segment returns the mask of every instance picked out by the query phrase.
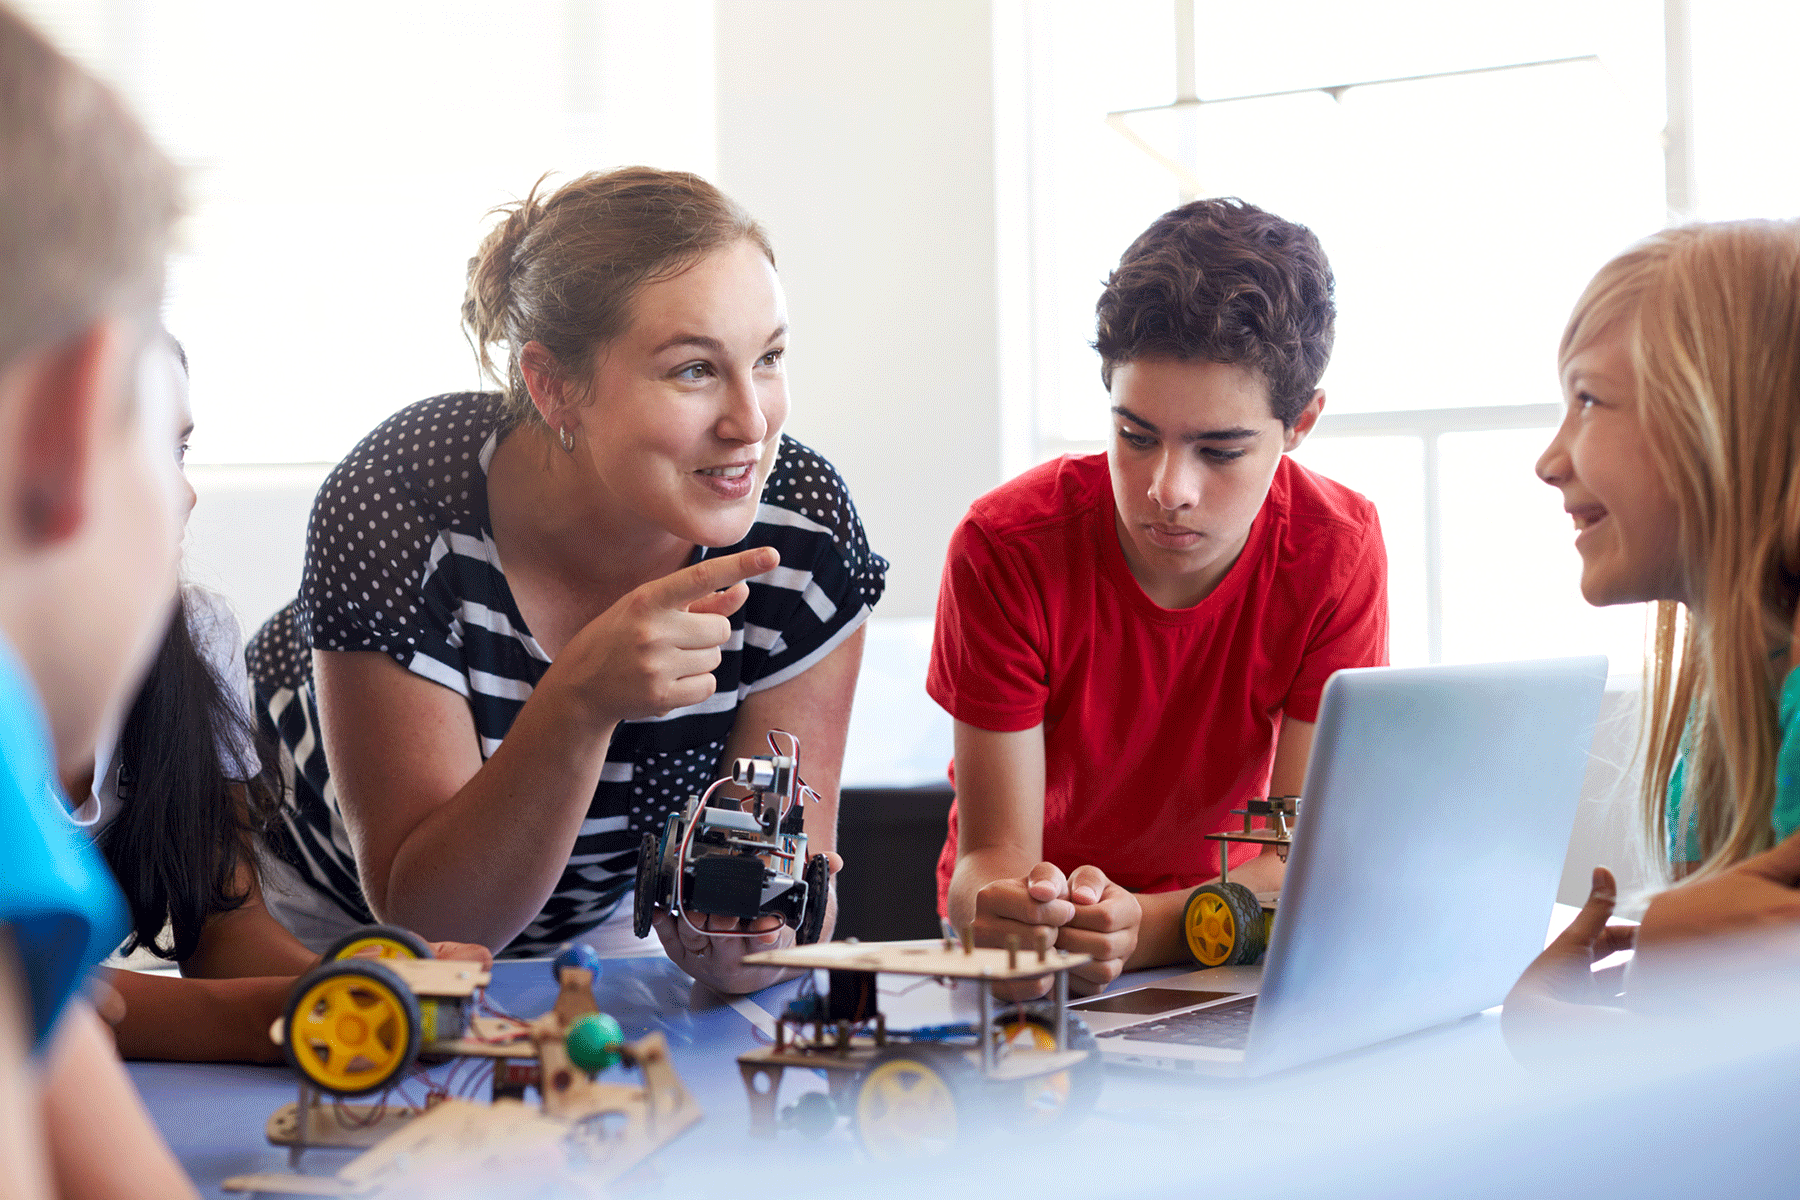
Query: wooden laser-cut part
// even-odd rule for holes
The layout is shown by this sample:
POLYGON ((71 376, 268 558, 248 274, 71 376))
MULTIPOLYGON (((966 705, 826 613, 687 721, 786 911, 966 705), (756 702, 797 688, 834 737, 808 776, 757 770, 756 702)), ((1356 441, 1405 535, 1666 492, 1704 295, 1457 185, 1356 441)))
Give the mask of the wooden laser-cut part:
MULTIPOLYGON (((290 1164, 307 1147, 363 1148, 365 1152, 331 1176, 272 1173, 238 1176, 223 1182, 224 1190, 297 1195, 374 1196, 404 1178, 407 1194, 428 1194, 439 1180, 447 1185, 494 1173, 510 1189, 536 1181, 557 1184, 559 1195, 603 1194, 603 1187, 701 1119, 702 1110, 674 1070, 661 1032, 620 1047, 620 1061, 642 1073, 642 1086, 596 1080, 570 1062, 565 1041, 570 1024, 584 1015, 598 1013, 589 969, 565 965, 558 969, 559 995, 551 1011, 532 1021, 469 1015, 468 1003, 490 977, 486 970, 444 960, 394 960, 386 963, 421 1000, 454 1007, 459 1037, 427 1040, 420 1052, 445 1057, 481 1057, 495 1059, 494 1103, 485 1105, 461 1099, 440 1099, 421 1109, 328 1101, 302 1076, 299 1102, 281 1107, 266 1127, 271 1144, 290 1146, 290 1164), (538 1087, 540 1108, 525 1107, 517 1098, 526 1086, 538 1087)), ((286 1030, 279 1020, 270 1033, 279 1044, 286 1030)))
POLYGON ((268 1142, 276 1146, 367 1149, 415 1120, 419 1113, 412 1109, 396 1108, 383 1112, 380 1105, 321 1102, 317 1093, 310 1094, 304 1107, 298 1102, 283 1105, 272 1114, 265 1128, 268 1142))
POLYGON ((592 994, 593 976, 589 970, 579 967, 563 967, 559 974, 559 993, 552 1012, 565 1030, 580 1016, 600 1012, 592 994))
MULTIPOLYGON (((533 1039, 543 1056, 539 1063, 546 1079, 567 1070, 571 1080, 561 1089, 544 1089, 542 1111, 508 1098, 486 1105, 460 1099, 443 1100, 421 1113, 390 1113, 365 1129, 345 1128, 333 1104, 309 1104, 313 1129, 332 1140, 311 1140, 311 1146, 371 1147, 330 1177, 269 1173, 233 1177, 222 1184, 223 1190, 297 1195, 374 1196, 404 1175, 409 1193, 419 1193, 430 1174, 466 1181, 470 1172, 501 1172, 511 1187, 522 1177, 555 1177, 559 1184, 598 1189, 626 1172, 700 1120, 703 1112, 672 1066, 663 1034, 654 1032, 624 1049, 643 1074, 642 1087, 592 1080, 568 1061, 551 1013, 533 1022, 533 1039), (618 1116, 617 1128, 607 1126, 606 1117, 618 1116)), ((298 1106, 291 1104, 279 1109, 269 1124, 271 1141, 297 1128, 298 1106)), ((353 1117, 369 1117, 374 1106, 347 1106, 353 1117)))
POLYGON ((418 1189, 427 1175, 475 1170, 506 1171, 510 1178, 515 1167, 541 1174, 546 1161, 563 1162, 560 1144, 569 1134, 568 1126, 514 1101, 502 1101, 490 1106, 454 1099, 440 1102, 328 1177, 269 1174, 234 1177, 223 1184, 224 1190, 306 1195, 373 1196, 406 1175, 409 1188, 418 1189))

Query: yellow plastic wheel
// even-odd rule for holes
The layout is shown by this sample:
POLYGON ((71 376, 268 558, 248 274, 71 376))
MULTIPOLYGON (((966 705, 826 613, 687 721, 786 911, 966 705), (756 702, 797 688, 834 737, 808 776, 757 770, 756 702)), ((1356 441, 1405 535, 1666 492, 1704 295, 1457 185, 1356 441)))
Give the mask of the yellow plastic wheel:
POLYGON ((398 926, 374 925, 357 930, 339 939, 322 956, 322 961, 329 963, 354 958, 385 960, 410 959, 425 959, 433 957, 429 943, 411 931, 398 926))
POLYGON ((1191 893, 1184 911, 1183 926, 1186 943, 1196 962, 1205 967, 1244 965, 1256 962, 1266 947, 1265 924, 1260 903, 1248 888, 1235 882, 1203 884, 1191 893))
POLYGON ((415 1061, 419 1048, 422 1022, 418 1000, 399 976, 377 962, 364 959, 327 963, 300 979, 287 1007, 284 1038, 289 1063, 316 1087, 339 1096, 360 1096, 388 1086, 415 1061))
MULTIPOLYGON (((1022 1092, 1021 1125, 1032 1128, 1054 1124, 1068 1106, 1072 1085, 1068 1070, 1026 1079, 1020 1085, 1022 1092)), ((1055 1033, 1047 1024, 1022 1016, 1001 1018, 999 1022, 1000 1040, 1006 1052, 1056 1052, 1055 1033)))
POLYGON ((1191 897, 1186 909, 1184 924, 1188 946, 1194 958, 1205 966, 1220 966, 1229 958, 1236 943, 1237 931, 1235 919, 1222 896, 1201 890, 1191 897))
MULTIPOLYGON (((1018 1109, 1002 1107, 999 1114, 1006 1125, 1023 1132, 1040 1131, 1076 1123, 1091 1109, 1100 1089, 1100 1061, 1091 1032, 1077 1017, 1067 1019, 1068 1036, 1067 1049, 1088 1051, 1089 1057, 1073 1068, 1021 1080, 1018 1109)), ((996 1028, 1003 1053, 1028 1052, 1055 1053, 1056 1039, 1052 1016, 1038 1009, 1008 1014, 997 1019, 996 1028)))
POLYGON ((857 1093, 855 1115, 859 1138, 870 1157, 880 1162, 945 1154, 956 1142, 959 1134, 959 1107, 956 1088, 937 1063, 923 1062, 914 1051, 903 1050, 885 1055, 864 1075, 857 1093))

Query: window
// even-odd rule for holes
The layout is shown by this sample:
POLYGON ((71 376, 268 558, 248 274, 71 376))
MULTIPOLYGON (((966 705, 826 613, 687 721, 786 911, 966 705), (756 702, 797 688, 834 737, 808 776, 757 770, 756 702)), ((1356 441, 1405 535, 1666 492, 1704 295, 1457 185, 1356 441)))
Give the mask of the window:
POLYGON ((166 322, 191 352, 197 430, 190 461, 201 463, 334 462, 386 414, 433 393, 482 386, 458 321, 466 265, 493 206, 524 194, 547 168, 566 176, 636 161, 711 174, 714 153, 712 4, 702 0, 518 0, 398 0, 272 5, 206 0, 22 0, 21 11, 123 91, 157 138, 187 170, 192 210, 172 272, 166 322))
POLYGON ((1093 300, 1120 252, 1154 215, 1194 195, 1237 195, 1316 229, 1335 265, 1340 313, 1325 420, 1295 457, 1376 501, 1389 546, 1395 662, 1462 661, 1603 651, 1625 673, 1640 666, 1646 621, 1642 606, 1596 611, 1580 601, 1570 522, 1531 468, 1561 415, 1554 352, 1568 310, 1592 273, 1619 249, 1663 224, 1676 198, 1695 216, 1784 215, 1800 203, 1800 168, 1768 151, 1793 139, 1795 121, 1774 47, 1800 29, 1800 16, 1768 17, 1739 0, 1696 14, 1691 37, 1664 45, 1663 4, 1648 0, 1453 6, 1410 0, 1278 0, 1248 7, 1146 0, 1102 6, 1050 0, 1025 7, 1024 87, 1041 103, 1024 132, 1031 249, 1031 460, 1103 448, 1107 411, 1091 341, 1093 300), (1665 158, 1665 51, 1692 48, 1693 119, 1665 158), (1685 163, 1691 178, 1679 189, 1670 178, 1685 163))

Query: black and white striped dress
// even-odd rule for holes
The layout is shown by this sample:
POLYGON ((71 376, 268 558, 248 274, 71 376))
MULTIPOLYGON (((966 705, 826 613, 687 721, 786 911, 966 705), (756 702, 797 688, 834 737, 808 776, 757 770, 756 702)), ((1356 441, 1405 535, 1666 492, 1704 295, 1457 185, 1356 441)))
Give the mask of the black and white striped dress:
MULTIPOLYGON (((282 820, 268 841, 301 887, 269 889, 270 908, 309 943, 326 938, 328 927, 371 921, 323 752, 310 665, 310 649, 385 652, 410 671, 467 697, 485 760, 498 746, 551 661, 527 630, 502 571, 487 512, 486 467, 504 431, 500 398, 490 392, 437 396, 401 410, 364 439, 328 477, 313 504, 300 597, 265 624, 247 649, 260 717, 280 744, 289 790, 282 820)), ((506 950, 510 955, 539 953, 603 921, 633 886, 639 838, 715 778, 737 707, 746 696, 799 675, 826 656, 867 618, 883 589, 887 562, 871 551, 846 488, 833 466, 798 442, 785 436, 747 538, 708 557, 766 545, 779 549, 782 565, 750 581, 748 600, 734 615, 711 699, 663 717, 618 725, 588 813, 558 885, 535 919, 506 950)))

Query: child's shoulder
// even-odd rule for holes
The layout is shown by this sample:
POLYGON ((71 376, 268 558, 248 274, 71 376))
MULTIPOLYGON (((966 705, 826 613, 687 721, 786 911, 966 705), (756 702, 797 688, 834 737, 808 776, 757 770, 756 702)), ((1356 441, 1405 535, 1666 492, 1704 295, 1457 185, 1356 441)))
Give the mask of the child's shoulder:
POLYGON ((1111 487, 1105 454, 1077 456, 1067 455, 1036 465, 978 498, 971 506, 965 521, 979 526, 992 537, 1020 536, 1083 521, 1111 502, 1111 487))
POLYGON ((1268 502, 1284 516, 1290 526, 1317 530, 1319 526, 1336 527, 1343 534, 1361 538, 1380 527, 1375 507, 1365 496, 1338 482, 1305 467, 1284 454, 1271 485, 1268 502))

